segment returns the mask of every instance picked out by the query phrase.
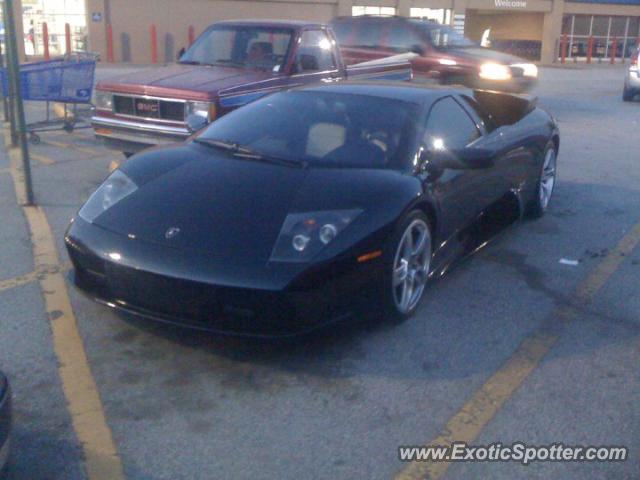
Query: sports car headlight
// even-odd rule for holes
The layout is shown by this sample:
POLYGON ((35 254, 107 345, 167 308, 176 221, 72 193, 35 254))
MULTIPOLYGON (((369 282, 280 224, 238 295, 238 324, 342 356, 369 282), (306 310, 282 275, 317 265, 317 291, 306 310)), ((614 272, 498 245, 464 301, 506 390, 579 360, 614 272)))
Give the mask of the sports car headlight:
POLYGON ((321 251, 324 247, 335 239, 363 210, 357 209, 338 210, 288 214, 284 222, 282 228, 271 255, 270 261, 291 262, 304 262, 309 260, 321 251))
POLYGON ((109 92, 99 91, 95 91, 95 105, 96 109, 103 110, 109 110, 109 111, 113 110, 113 94, 109 92))
POLYGON ((186 106, 185 117, 194 114, 205 118, 209 121, 213 121, 216 117, 216 110, 215 103, 203 102, 187 102, 186 106))
POLYGON ((78 213, 81 218, 91 223, 101 214, 118 202, 137 190, 137 185, 125 174, 120 170, 115 170, 107 179, 89 198, 78 213))
POLYGON ((485 63, 481 65, 479 75, 481 78, 489 80, 509 80, 511 77, 511 69, 507 66, 496 63, 485 63))
POLYGON ((523 72, 523 76, 528 77, 534 77, 534 78, 538 76, 538 69, 536 65, 531 63, 523 63, 521 64, 513 64, 512 67, 520 68, 523 72))

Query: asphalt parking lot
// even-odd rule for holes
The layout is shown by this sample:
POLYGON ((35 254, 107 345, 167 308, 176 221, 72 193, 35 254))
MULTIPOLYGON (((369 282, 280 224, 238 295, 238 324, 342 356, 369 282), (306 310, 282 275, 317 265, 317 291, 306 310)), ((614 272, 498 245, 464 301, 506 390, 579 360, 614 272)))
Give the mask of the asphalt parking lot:
MULTIPOLYGON (((31 146, 35 194, 40 209, 21 208, 14 189, 15 169, 5 144, 0 150, 0 363, 14 389, 15 417, 9 479, 245 479, 300 478, 335 479, 440 478, 465 479, 490 478, 634 479, 640 476, 640 376, 640 158, 637 133, 640 127, 640 102, 622 103, 623 67, 595 66, 588 68, 543 68, 537 93, 540 104, 557 117, 561 131, 559 179, 549 213, 540 220, 523 222, 431 286, 416 316, 400 326, 371 321, 338 327, 298 341, 272 342, 229 339, 156 324, 115 313, 83 297, 69 284, 59 283, 70 267, 62 239, 70 217, 121 158, 96 144, 90 130, 42 134, 42 144, 31 146), (398 460, 398 446, 435 444, 461 439, 476 445, 521 441, 531 445, 621 445, 631 448, 626 462, 541 462, 526 466, 515 463, 406 464, 398 460)), ((38 117, 40 106, 29 106, 29 117, 38 117)), ((98 76, 113 74, 114 70, 101 69, 98 76)))

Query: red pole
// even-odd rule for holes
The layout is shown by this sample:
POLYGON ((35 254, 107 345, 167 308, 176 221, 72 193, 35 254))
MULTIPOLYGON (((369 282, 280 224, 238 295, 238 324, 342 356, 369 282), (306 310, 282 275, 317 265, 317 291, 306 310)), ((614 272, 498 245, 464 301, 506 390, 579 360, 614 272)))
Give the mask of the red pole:
POLYGON ((69 23, 65 23, 65 36, 66 54, 69 55, 71 54, 71 32, 70 25, 69 23))
POLYGON ((43 44, 44 53, 44 57, 45 61, 50 59, 49 43, 49 37, 48 26, 46 22, 43 22, 42 26, 43 44))
POLYGON ((587 53, 586 63, 589 64, 591 63, 593 50, 594 39, 591 35, 588 40, 587 53))
POLYGON ((610 64, 614 64, 617 52, 617 37, 613 37, 610 52, 610 64))
POLYGON ((188 28, 188 45, 190 46, 194 43, 195 39, 195 30, 193 25, 190 25, 188 28))
POLYGON ((113 63, 114 61, 113 35, 113 31, 112 26, 111 24, 107 24, 106 28, 107 44, 107 60, 109 63, 113 63))
POLYGON ((561 40, 560 48, 561 52, 561 62, 563 65, 566 61, 567 51, 567 43, 568 37, 567 39, 567 34, 563 34, 561 40))
POLYGON ((151 62, 154 64, 158 63, 158 53, 157 36, 157 32, 155 24, 152 24, 150 28, 151 44, 151 62))

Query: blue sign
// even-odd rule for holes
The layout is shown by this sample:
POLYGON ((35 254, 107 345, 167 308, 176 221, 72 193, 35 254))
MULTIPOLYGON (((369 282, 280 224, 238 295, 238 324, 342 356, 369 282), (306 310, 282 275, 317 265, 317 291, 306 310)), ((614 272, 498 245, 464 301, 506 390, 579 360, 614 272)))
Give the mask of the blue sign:
POLYGON ((92 21, 95 22, 101 22, 102 20, 102 12, 93 12, 92 15, 92 21))

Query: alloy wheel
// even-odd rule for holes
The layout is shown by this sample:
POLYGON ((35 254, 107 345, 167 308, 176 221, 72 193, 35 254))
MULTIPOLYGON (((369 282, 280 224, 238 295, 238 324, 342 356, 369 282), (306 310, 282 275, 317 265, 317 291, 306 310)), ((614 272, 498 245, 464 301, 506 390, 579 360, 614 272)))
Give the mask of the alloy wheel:
POLYGON ((546 209, 550 201, 555 183, 556 177, 556 154, 554 148, 549 148, 546 153, 543 164, 539 190, 539 196, 540 206, 542 210, 546 209))
POLYGON ((431 239, 428 225, 421 219, 415 219, 409 225, 404 232, 398 245, 393 264, 392 279, 393 298, 396 307, 400 313, 407 314, 415 308, 422 296, 428 277, 431 254, 431 239))

